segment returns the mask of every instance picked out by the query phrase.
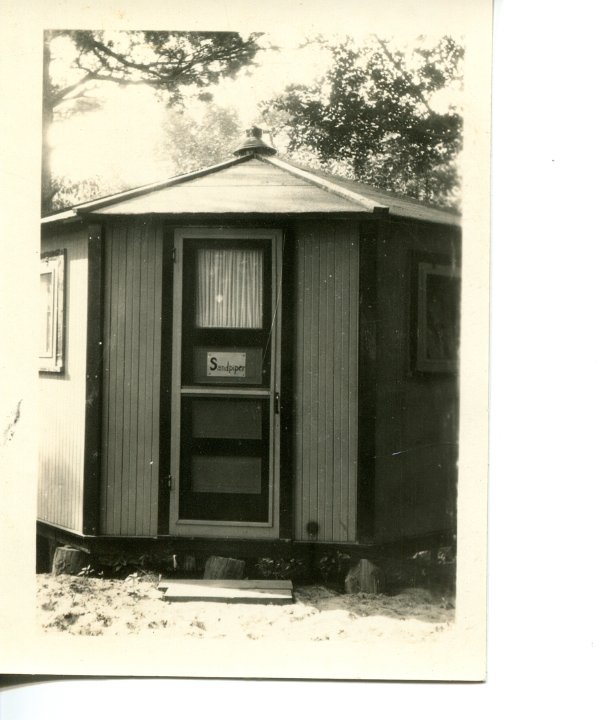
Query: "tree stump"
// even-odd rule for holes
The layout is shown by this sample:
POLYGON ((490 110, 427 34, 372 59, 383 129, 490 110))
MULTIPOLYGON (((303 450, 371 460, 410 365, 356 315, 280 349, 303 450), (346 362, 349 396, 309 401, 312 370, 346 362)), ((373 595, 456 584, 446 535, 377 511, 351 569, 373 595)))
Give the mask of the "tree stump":
POLYGON ((352 593, 362 592, 372 594, 376 594, 384 590, 384 574, 379 568, 367 559, 361 559, 356 565, 349 570, 345 580, 345 592, 352 593))
POLYGON ((66 574, 71 575, 77 575, 87 562, 87 553, 69 546, 62 547, 57 547, 54 553, 52 568, 52 575, 66 574))
POLYGON ((204 571, 204 579, 243 579, 245 570, 245 562, 241 560, 216 556, 212 556, 207 559, 204 571))

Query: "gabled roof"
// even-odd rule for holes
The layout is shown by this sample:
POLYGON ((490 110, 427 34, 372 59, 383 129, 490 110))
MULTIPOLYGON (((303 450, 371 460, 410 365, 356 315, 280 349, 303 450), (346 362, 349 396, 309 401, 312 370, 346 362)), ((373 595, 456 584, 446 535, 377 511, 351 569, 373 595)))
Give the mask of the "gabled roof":
POLYGON ((416 219, 434 223, 460 225, 460 216, 455 212, 432 207, 376 189, 364 184, 333 177, 324 173, 304 168, 271 156, 249 154, 205 169, 77 205, 71 209, 45 217, 42 222, 47 224, 89 215, 100 216, 124 215, 237 214, 266 214, 371 213, 416 219))

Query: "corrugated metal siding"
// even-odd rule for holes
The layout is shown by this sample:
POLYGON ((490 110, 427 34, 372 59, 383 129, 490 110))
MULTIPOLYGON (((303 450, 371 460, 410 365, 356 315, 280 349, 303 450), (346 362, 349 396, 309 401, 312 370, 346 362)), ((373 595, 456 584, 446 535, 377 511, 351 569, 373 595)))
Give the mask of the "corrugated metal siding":
POLYGON ((53 236, 43 240, 42 252, 66 248, 65 283, 66 287, 65 304, 65 372, 60 375, 44 374, 40 376, 40 434, 39 457, 38 506, 39 519, 76 532, 82 532, 83 514, 84 431, 85 425, 87 290, 88 267, 87 262, 87 234, 85 228, 74 231, 57 231, 53 236))
POLYGON ((357 389, 359 268, 359 251, 357 229, 353 224, 341 223, 311 223, 300 225, 297 234, 297 280, 296 289, 297 323, 295 389, 295 539, 341 542, 356 541, 357 465, 357 389), (318 535, 309 535, 306 525, 312 521, 318 524, 318 535))
POLYGON ((103 402, 101 508, 101 533, 111 535, 151 536, 157 534, 159 466, 159 422, 162 272, 162 229, 159 224, 131 221, 109 226, 106 231, 104 334, 105 340, 103 402))

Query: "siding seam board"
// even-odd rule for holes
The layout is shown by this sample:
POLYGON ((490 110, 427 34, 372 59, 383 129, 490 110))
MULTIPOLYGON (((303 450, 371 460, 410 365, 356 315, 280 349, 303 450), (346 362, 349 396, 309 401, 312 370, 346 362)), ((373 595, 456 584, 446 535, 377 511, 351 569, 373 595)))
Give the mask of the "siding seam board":
POLYGON ((353 342, 353 350, 350 354, 350 433, 350 476, 353 480, 350 484, 350 498, 349 502, 350 518, 350 524, 355 530, 353 540, 357 540, 357 466, 358 434, 358 343, 359 283, 359 250, 358 229, 355 225, 352 235, 356 250, 352 252, 352 261, 350 265, 350 285, 352 284, 354 303, 354 308, 351 308, 351 319, 350 338, 353 342))
POLYGON ((143 474, 145 466, 143 449, 142 459, 140 455, 140 427, 144 418, 144 395, 141 391, 142 385, 140 378, 141 357, 145 357, 146 353, 141 351, 142 345, 140 341, 142 334, 142 282, 144 249, 148 241, 146 235, 144 223, 139 228, 139 240, 136 244, 137 251, 136 255, 138 267, 136 272, 138 280, 137 292, 135 293, 134 314, 136 318, 137 330, 132 335, 134 342, 132 355, 135 360, 135 371, 132 367, 132 379, 135 388, 136 430, 135 434, 136 442, 135 447, 130 448, 130 459, 133 451, 135 476, 136 481, 131 483, 135 488, 135 509, 133 526, 135 535, 144 534, 144 517, 145 513, 144 498, 144 478, 143 474))
POLYGON ((326 388, 326 357, 329 350, 329 344, 324 341, 324 328, 326 324, 327 302, 327 255, 328 241, 319 243, 319 276, 320 280, 319 287, 319 307, 318 318, 319 330, 317 334, 318 344, 318 431, 317 485, 318 503, 317 516, 320 527, 319 532, 320 538, 328 539, 326 527, 326 486, 327 482, 326 471, 326 411, 327 407, 326 388))
POLYGON ((358 350, 359 356, 358 379, 358 423, 362 430, 361 436, 358 440, 358 482, 357 486, 358 500, 358 531, 360 542, 369 542, 374 540, 375 485, 376 461, 375 431, 376 413, 376 384, 379 379, 377 372, 379 352, 377 335, 378 303, 378 279, 383 282, 377 271, 377 259, 378 243, 382 231, 373 224, 361 226, 359 240, 360 289, 359 337, 358 350))
POLYGON ((103 347, 102 343, 103 329, 103 255, 102 226, 95 225, 89 227, 88 244, 86 369, 86 400, 84 462, 84 486, 81 498, 82 514, 82 529, 85 534, 97 534, 98 528, 100 501, 103 407, 102 387, 103 367, 103 347))
MULTIPOLYGON (((350 477, 348 464, 349 442, 349 369, 348 361, 349 355, 349 328, 350 296, 350 288, 348 277, 345 277, 345 292, 343 296, 342 311, 342 357, 340 386, 344 393, 344 404, 341 417, 341 470, 344 479, 343 486, 343 495, 342 508, 348 508, 350 495, 349 491, 350 477)), ((350 260, 350 245, 346 243, 344 247, 345 253, 345 267, 348 267, 350 260)), ((345 512, 347 524, 346 539, 350 541, 352 529, 349 524, 349 517, 345 512)))
MULTIPOLYGON (((153 456, 153 449, 152 440, 154 409, 153 397, 152 368, 154 367, 155 359, 151 351, 154 346, 154 295, 156 290, 154 280, 154 264, 155 260, 154 247, 154 235, 149 232, 147 249, 146 286, 146 302, 148 310, 153 309, 152 323, 147 318, 147 330, 145 343, 147 362, 147 371, 145 377, 144 395, 146 399, 145 406, 147 410, 145 414, 144 423, 145 468, 153 468, 150 464, 153 456)), ((152 488, 145 483, 145 490, 148 495, 148 511, 147 525, 149 534, 152 534, 152 519, 150 515, 152 488)))
POLYGON ((329 540, 333 540, 333 488, 334 484, 333 451, 333 426, 334 384, 333 371, 334 339, 332 317, 333 303, 332 265, 332 255, 336 243, 331 242, 326 246, 327 252, 326 272, 327 276, 326 334, 326 341, 328 349, 326 356, 325 380, 326 386, 325 399, 327 396, 326 413, 325 442, 326 458, 325 469, 326 473, 325 494, 325 535, 329 540))
MULTIPOLYGON (((342 481, 341 456, 341 389, 340 384, 333 383, 333 421, 334 425, 333 440, 333 457, 334 475, 333 479, 334 505, 336 516, 336 522, 334 526, 334 535, 347 539, 347 529, 343 519, 342 507, 342 481)), ((340 372, 341 362, 341 339, 338 335, 342 324, 341 319, 342 289, 339 269, 341 254, 340 242, 335 245, 334 264, 334 326, 333 330, 334 344, 334 372, 340 372)))
MULTIPOLYGON (((103 526, 106 521, 108 498, 108 487, 105 479, 108 460, 108 440, 111 427, 110 420, 110 412, 112 408, 110 403, 109 380, 112 371, 110 334, 111 328, 112 306, 111 301, 106 299, 107 291, 105 289, 105 303, 106 307, 103 328, 103 354, 104 358, 103 377, 103 413, 102 458, 101 491, 100 522, 100 532, 103 533, 107 528, 103 526)), ((105 244, 105 265, 106 269, 105 280, 105 288, 109 289, 112 285, 112 256, 110 236, 105 244)))
POLYGON ((131 315, 130 328, 128 333, 129 367, 129 412, 127 458, 127 498, 126 503, 127 535, 136 534, 136 527, 138 479, 135 451, 137 445, 138 413, 139 395, 137 365, 135 361, 136 349, 136 335, 139 330, 139 310, 140 276, 139 257, 141 240, 140 235, 140 221, 136 220, 133 227, 137 242, 132 238, 128 244, 131 249, 132 267, 128 274, 132 282, 132 290, 129 305, 131 309, 131 315), (136 317, 136 305, 138 305, 138 317, 136 317), (133 285, 135 278, 137 283, 133 285))
MULTIPOLYGON (((147 457, 145 441, 147 398, 146 390, 147 352, 139 352, 137 379, 139 400, 136 432, 137 444, 136 464, 138 469, 136 477, 136 492, 142 501, 137 505, 136 520, 136 532, 144 534, 148 531, 148 520, 146 516, 147 496, 143 473, 147 463, 147 457)), ((147 333, 148 311, 146 298, 147 288, 148 260, 148 230, 146 225, 141 233, 140 242, 139 297, 140 295, 138 349, 146 347, 147 333)))
POLYGON ((310 420, 309 467, 310 474, 308 479, 309 501, 309 510, 306 520, 315 520, 317 511, 317 489, 315 484, 309 479, 317 475, 317 443, 316 420, 313 415, 313 409, 317 404, 316 389, 317 374, 312 371, 316 364, 314 359, 317 354, 316 339, 313 329, 315 325, 315 316, 319 308, 319 281, 317 291, 315 293, 316 262, 315 258, 316 252, 316 244, 312 234, 311 238, 308 244, 310 249, 312 291, 311 296, 310 357, 310 404, 306 411, 310 420))
POLYGON ((302 490, 303 498, 303 512, 299 519, 299 538, 308 539, 303 522, 304 518, 310 517, 310 505, 309 488, 306 483, 306 477, 311 470, 308 455, 311 445, 311 418, 308 411, 311 406, 311 377, 305 376, 305 368, 308 361, 308 355, 311 356, 311 336, 307 329, 311 327, 311 321, 313 310, 313 298, 307 288, 311 280, 311 256, 308 250, 310 246, 308 239, 300 241, 301 254, 304 264, 304 284, 302 288, 304 311, 304 332, 300 340, 302 351, 299 355, 303 357, 303 364, 298 367, 303 389, 301 414, 302 440, 300 444, 302 452, 302 473, 299 479, 299 484, 302 490), (310 335, 310 343, 306 343, 305 338, 310 335), (306 442, 309 436, 310 443, 306 442))
POLYGON ((126 414, 126 363, 127 359, 126 352, 127 346, 126 339, 128 324, 128 297, 127 286, 128 264, 128 240, 126 226, 122 225, 120 229, 120 247, 123 257, 120 266, 120 281, 119 290, 121 299, 120 306, 123 310, 121 327, 118 336, 118 347, 119 351, 117 371, 119 396, 121 403, 119 410, 121 435, 116 439, 117 457, 119 461, 119 471, 117 475, 118 485, 117 501, 114 508, 114 523, 116 534, 124 535, 123 519, 124 469, 124 459, 125 435, 128 424, 126 414))
POLYGON ((159 484, 158 480, 159 464, 159 446, 160 440, 159 436, 160 420, 160 394, 161 386, 160 379, 161 351, 161 319, 162 297, 162 233, 159 227, 155 226, 154 240, 155 258, 155 320, 154 324, 155 336, 154 340, 153 407, 153 448, 151 472, 151 492, 152 524, 150 529, 152 534, 156 534, 158 518, 158 500, 159 484))
POLYGON ((159 438, 157 480, 159 490, 158 494, 156 535, 169 535, 170 493, 168 483, 163 483, 163 479, 169 477, 171 462, 171 431, 172 379, 173 310, 173 269, 172 254, 174 247, 174 227, 163 227, 160 223, 157 228, 157 237, 161 247, 162 269, 161 283, 162 295, 161 312, 162 316, 161 329, 161 366, 160 373, 161 395, 159 403, 159 438))

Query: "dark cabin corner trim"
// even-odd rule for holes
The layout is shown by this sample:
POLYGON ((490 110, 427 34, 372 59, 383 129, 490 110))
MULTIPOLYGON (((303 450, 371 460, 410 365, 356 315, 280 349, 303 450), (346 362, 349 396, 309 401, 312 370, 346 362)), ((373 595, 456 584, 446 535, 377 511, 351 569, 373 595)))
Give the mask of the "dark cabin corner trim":
POLYGON ((282 286, 281 294, 282 302, 281 372, 281 389, 280 468, 280 539, 293 540, 294 515, 294 450, 293 445, 294 437, 294 362, 296 305, 295 300, 296 275, 295 264, 295 237, 290 227, 283 227, 282 286))
POLYGON ((359 344, 358 389, 358 463, 357 486, 357 538, 360 543, 371 543, 374 539, 375 485, 375 437, 376 415, 377 339, 377 245, 379 234, 379 223, 373 222, 360 223, 359 236, 359 260, 360 264, 359 291, 359 344))
POLYGON ((161 340, 160 401, 159 413, 160 417, 159 468, 159 486, 157 530, 159 535, 169 535, 169 529, 171 485, 170 480, 171 456, 171 430, 172 354, 173 310, 173 268, 174 226, 166 226, 163 235, 162 270, 161 340))
POLYGON ((86 389, 84 447, 83 526, 83 533, 87 535, 96 535, 99 531, 100 492, 101 476, 102 404, 103 344, 103 284, 104 280, 102 226, 98 224, 88 225, 88 270, 87 285, 88 289, 86 353, 86 389))

